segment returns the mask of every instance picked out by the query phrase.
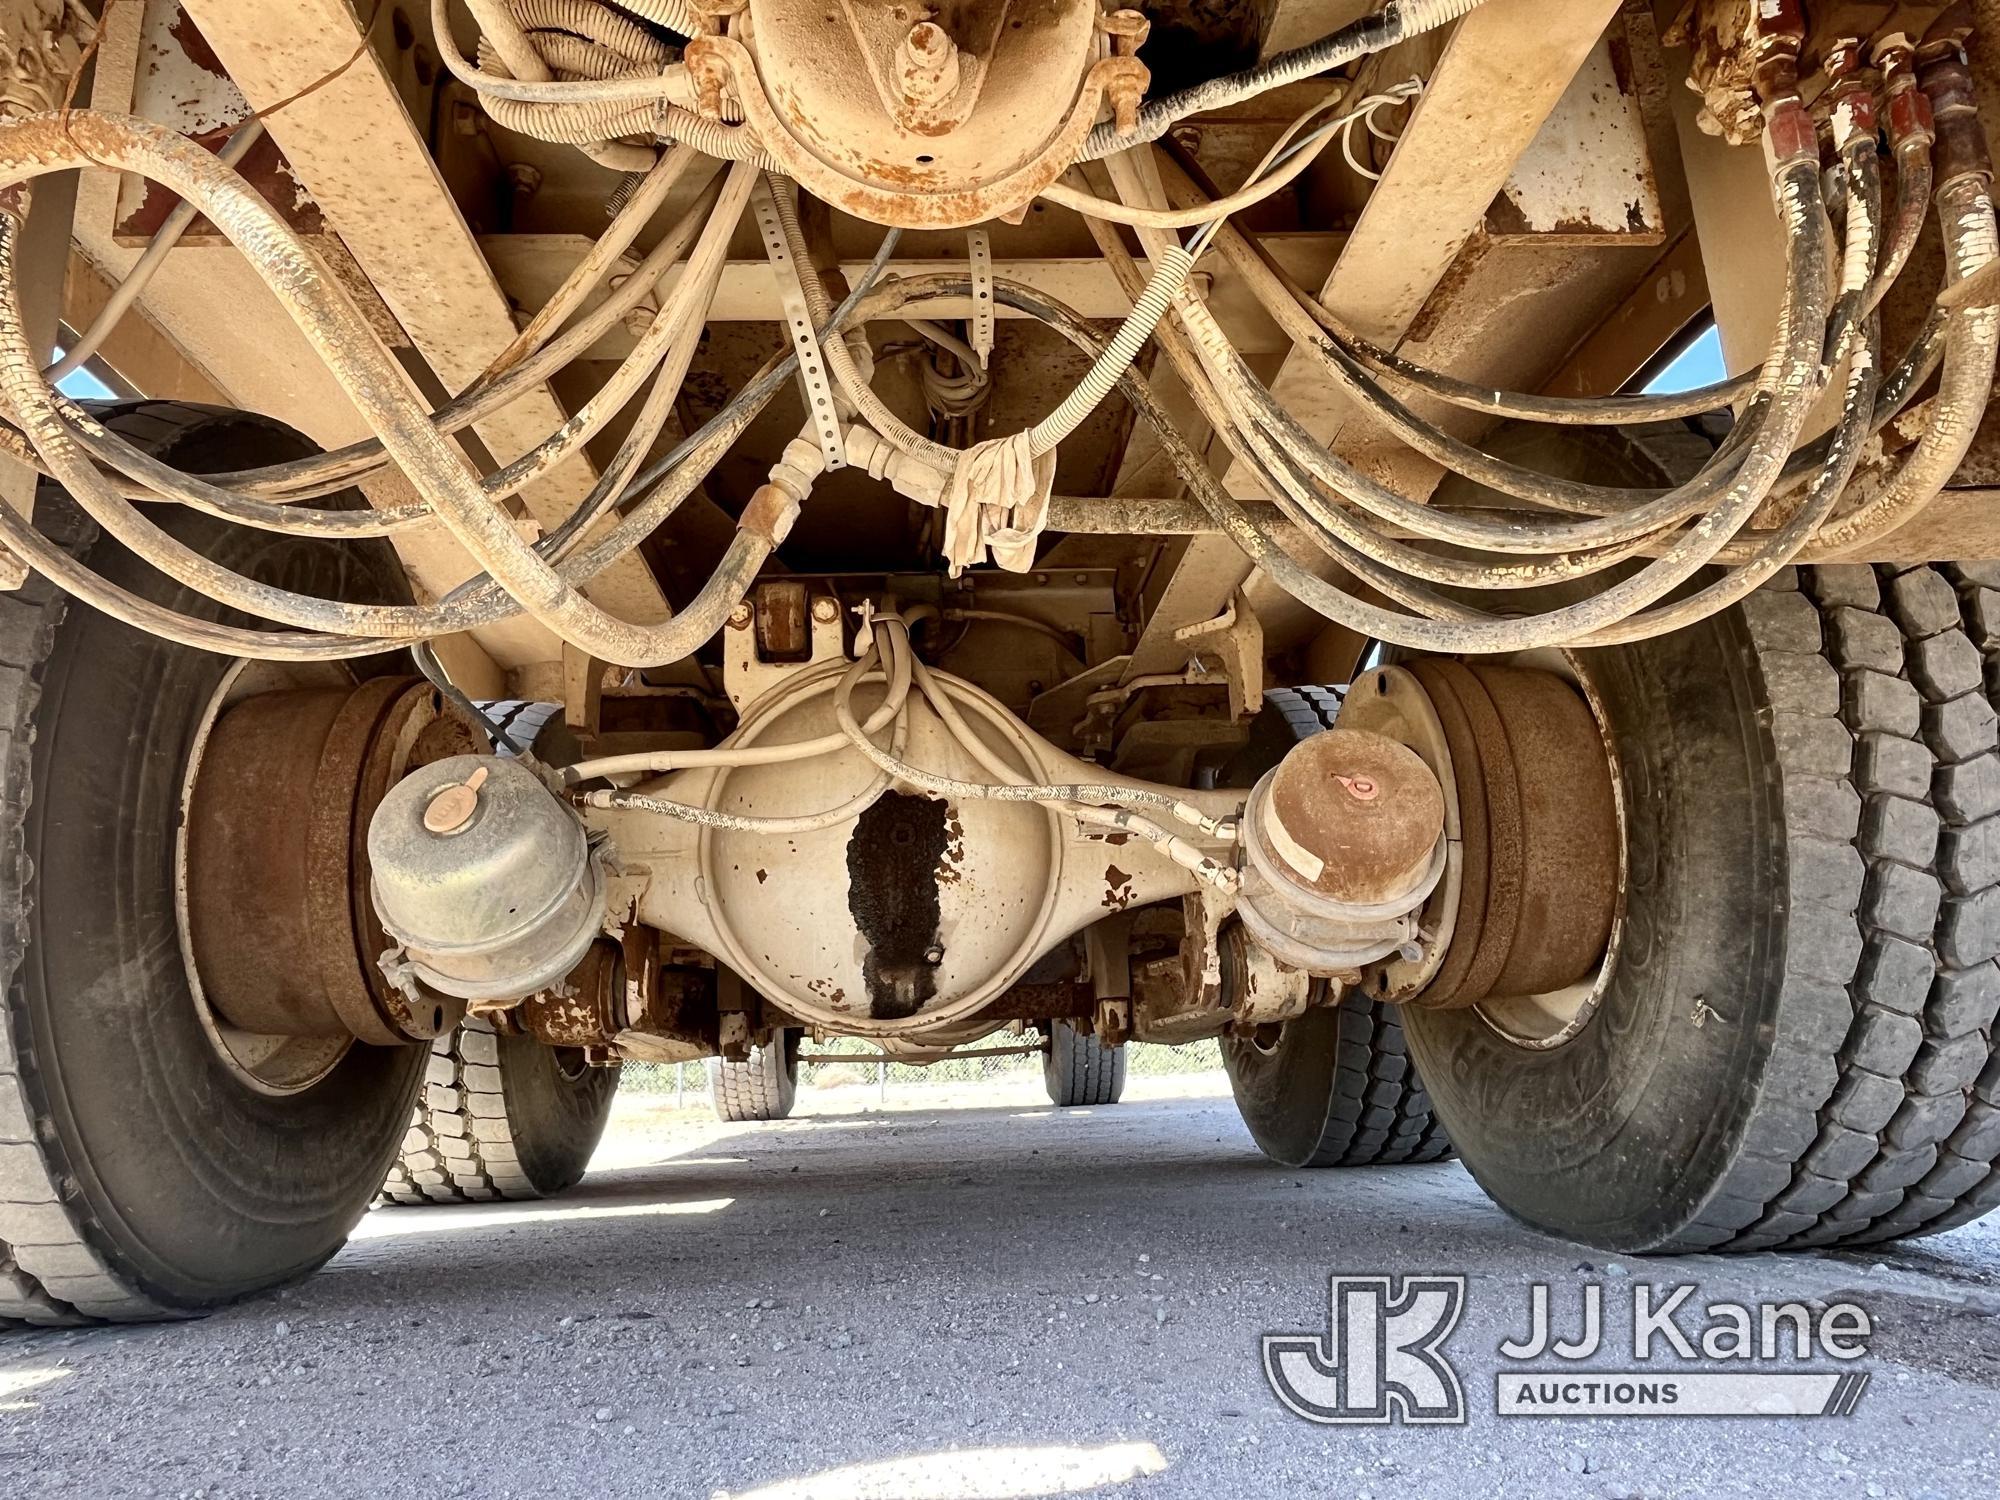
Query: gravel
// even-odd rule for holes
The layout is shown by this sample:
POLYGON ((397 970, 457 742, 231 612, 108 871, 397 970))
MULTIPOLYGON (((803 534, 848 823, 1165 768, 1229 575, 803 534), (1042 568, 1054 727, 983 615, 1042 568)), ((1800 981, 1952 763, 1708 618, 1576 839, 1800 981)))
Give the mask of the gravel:
POLYGON ((1050 1111, 1024 1086, 989 1107, 803 1117, 780 1125, 719 1127, 624 1099, 591 1178, 559 1203, 377 1210, 335 1262, 302 1286, 184 1325, 0 1334, 0 1491, 10 1496, 756 1496, 756 1500, 939 1499, 1098 1493, 1161 1497, 1230 1495, 1664 1497, 1796 1493, 1926 1500, 1989 1495, 2000 1461, 2000 1223, 1857 1254, 1613 1261, 1531 1233, 1503 1217, 1455 1164, 1286 1175, 1261 1163, 1226 1098, 1132 1101, 1100 1110, 1050 1111), (1852 1297, 1875 1314, 1870 1387, 1853 1418, 1779 1421, 1505 1419, 1492 1415, 1498 1342, 1524 1332, 1528 1281, 1550 1281, 1560 1318, 1586 1279, 1604 1283, 1608 1327, 1636 1284, 1699 1281, 1702 1300, 1852 1297), (1329 1272, 1464 1272, 1469 1308, 1451 1343, 1472 1413, 1465 1428, 1311 1426, 1281 1409, 1261 1375, 1259 1334, 1325 1328, 1329 1272))

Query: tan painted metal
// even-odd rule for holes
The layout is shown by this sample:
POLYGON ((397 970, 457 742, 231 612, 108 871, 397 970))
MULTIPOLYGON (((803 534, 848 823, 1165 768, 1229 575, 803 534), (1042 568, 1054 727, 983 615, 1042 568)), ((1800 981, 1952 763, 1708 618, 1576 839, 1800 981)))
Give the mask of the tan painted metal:
POLYGON ((1613 46, 1624 48, 1623 38, 1601 37, 1509 173, 1488 212, 1486 234, 1491 241, 1559 237, 1567 244, 1598 240, 1611 246, 1657 243, 1664 237, 1664 212, 1638 98, 1622 77, 1613 46))
MULTIPOLYGON (((362 37, 353 14, 341 0, 190 0, 188 11, 253 106, 270 105, 337 73, 269 118, 267 126, 414 345, 450 390, 463 389, 513 338, 516 331, 507 301, 386 72, 370 50, 354 56, 362 37)), ((503 463, 524 453, 566 416, 547 390, 527 396, 476 428, 482 440, 503 463)), ((638 557, 618 561, 585 591, 593 602, 637 623, 656 623, 669 615, 664 596, 638 557)), ((573 511, 595 477, 584 463, 572 461, 521 493, 528 511, 544 529, 573 511)))
MULTIPOLYGON (((1121 319, 1131 306, 1102 258, 1075 256, 996 257, 994 275, 1023 283, 1067 305, 1088 319, 1121 319)), ((582 257, 589 244, 581 235, 506 234, 481 236, 478 244, 510 299, 524 306, 540 305, 582 257)), ((746 257, 725 263, 709 318, 711 322, 776 322, 780 313, 767 259, 746 257)), ((1218 275, 1209 286, 1211 305, 1239 348, 1253 354, 1286 350, 1290 344, 1233 279, 1218 275)), ((1265 244, 1288 273, 1317 283, 1331 267, 1343 237, 1332 232, 1270 235, 1265 244)), ((913 257, 891 259, 886 274, 906 278, 966 271, 965 258, 913 257)), ((927 299, 904 308, 906 316, 938 320, 965 320, 972 314, 970 295, 927 299)), ((631 329, 613 328, 586 353, 592 359, 621 359, 635 341, 631 329)), ((866 258, 842 259, 839 269, 850 284, 865 270, 866 258)), ((658 297, 669 296, 682 274, 678 268, 664 278, 658 297)), ((1002 321, 1023 321, 1027 316, 1003 305, 995 315, 1002 321)), ((595 294, 583 305, 593 307, 601 298, 595 294)))
MULTIPOLYGON (((1323 302, 1361 335, 1392 348, 1407 333, 1466 245, 1483 227, 1489 207, 1587 59, 1617 7, 1611 0, 1489 0, 1454 29, 1399 142, 1320 294, 1323 302)), ((1314 437, 1334 446, 1353 415, 1351 407, 1304 358, 1289 358, 1272 383, 1272 391, 1314 437)), ((1258 491, 1247 473, 1234 465, 1226 478, 1233 492, 1252 496, 1258 491)))
MULTIPOLYGON (((233 405, 230 395, 206 375, 143 311, 136 310, 114 326, 98 355, 116 374, 148 397, 220 405, 233 405)), ((69 256, 63 287, 62 320, 73 329, 88 326, 102 310, 114 285, 89 258, 74 252, 69 256)))
MULTIPOLYGON (((1192 873, 1145 839, 1103 834, 1053 806, 976 798, 940 800, 891 794, 862 815, 814 831, 776 833, 700 826, 639 811, 592 810, 590 825, 611 835, 624 865, 613 906, 635 901, 638 918, 716 955, 786 1013, 837 1031, 879 1037, 913 1035, 969 1017, 1006 990, 1043 954, 1104 915, 1178 897, 1198 884, 1192 873), (938 904, 921 918, 918 901, 933 895, 938 904)), ((791 817, 837 805, 870 782, 875 767, 853 749, 839 749, 806 762, 683 770, 658 786, 658 796, 725 814, 791 817)), ((987 693, 958 679, 939 678, 985 748, 1037 781, 1145 784, 1078 761, 1041 739, 987 693)), ((836 657, 796 671, 748 709, 727 748, 813 740, 836 730, 829 698, 847 663, 836 657)), ((977 778, 981 766, 927 704, 911 704, 907 761, 930 773, 977 778)), ((1213 817, 1235 812, 1241 792, 1177 793, 1213 817)), ((880 684, 864 684, 856 693, 856 713, 870 712, 882 698, 880 684)))
MULTIPOLYGON (((685 53, 690 70, 712 93, 725 78, 759 139, 801 185, 840 209, 875 222, 917 227, 957 227, 1016 212, 1066 170, 1106 98, 1135 108, 1147 70, 1131 55, 1099 56, 1099 14, 1094 0, 952 0, 923 14, 851 0, 749 0, 746 25, 691 41, 685 53)), ((1143 36, 1145 22, 1134 12, 1118 12, 1143 36)))

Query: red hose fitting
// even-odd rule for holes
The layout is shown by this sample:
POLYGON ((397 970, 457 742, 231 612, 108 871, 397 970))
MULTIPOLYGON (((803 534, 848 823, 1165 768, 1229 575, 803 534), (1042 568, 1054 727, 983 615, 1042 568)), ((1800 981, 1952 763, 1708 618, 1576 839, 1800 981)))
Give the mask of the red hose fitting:
POLYGON ((1825 97, 1834 150, 1842 155, 1862 140, 1872 145, 1878 132, 1876 77, 1863 68, 1861 43, 1856 37, 1839 38, 1827 52, 1823 66, 1831 84, 1825 97))
POLYGON ((1807 162, 1817 167, 1820 157, 1817 129, 1810 113, 1799 99, 1795 96, 1766 104, 1764 137, 1768 167, 1774 178, 1790 165, 1807 162))
POLYGON ((1892 149, 1899 152, 1908 144, 1920 142, 1927 150, 1936 137, 1930 101, 1918 86, 1915 69, 1915 46, 1906 33, 1895 32, 1877 42, 1873 49, 1873 60, 1882 73, 1887 122, 1892 149))
POLYGON ((1754 8, 1750 39, 1753 47, 1752 78, 1754 90, 1767 112, 1787 100, 1798 100, 1800 58, 1807 34, 1801 0, 1763 0, 1754 8))
POLYGON ((1935 133, 1934 161, 1936 190, 1942 190, 1955 181, 1974 175, 1990 180, 1993 173, 1991 153, 1979 115, 1965 45, 1974 27, 1969 0, 1958 0, 1937 18, 1916 50, 1917 80, 1931 107, 1935 133))

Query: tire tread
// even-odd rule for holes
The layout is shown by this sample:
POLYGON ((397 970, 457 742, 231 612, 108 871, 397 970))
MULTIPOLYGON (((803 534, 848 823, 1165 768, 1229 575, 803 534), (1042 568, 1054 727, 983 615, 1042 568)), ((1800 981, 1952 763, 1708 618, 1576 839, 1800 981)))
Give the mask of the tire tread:
POLYGON ((717 1057, 708 1059, 708 1075, 712 1108, 718 1119, 731 1124, 780 1120, 789 1117, 796 1095, 796 1071, 788 1071, 787 1043, 784 1032, 778 1032, 769 1045, 753 1046, 747 1060, 733 1061, 717 1057))
POLYGON ((497 1036, 489 1022, 469 1015, 458 1029, 433 1039, 424 1089, 415 1104, 403 1151, 382 1185, 384 1202, 410 1204, 537 1200, 544 1195, 521 1170, 498 1063, 497 1036))
POLYGON ((1051 1101, 1059 1107, 1105 1106, 1117 1103, 1122 1095, 1127 1073, 1127 1053, 1124 1047, 1106 1047, 1093 1032, 1083 1030, 1072 1023, 1058 1020, 1050 1025, 1044 1078, 1051 1101))
MULTIPOLYGON (((1992 1001, 2000 991, 1984 907, 2000 896, 1994 863, 1958 854, 1987 813, 1974 783, 2000 746, 1993 705, 1973 663, 1982 645, 1980 590, 1950 568, 1840 566, 1801 570, 1793 587, 1768 586, 1743 607, 1767 687, 1808 678, 1799 658, 1829 659, 1840 677, 1837 707, 1817 714, 1854 745, 1853 763, 1831 785, 1824 765, 1799 753, 1808 736, 1775 737, 1788 831, 1790 922, 1773 1053, 1737 1157, 1696 1216, 1664 1249, 1790 1249, 1874 1242, 1970 1221, 2000 1197, 1991 1166, 2000 1130, 1989 1130, 1974 1082, 1992 1063, 1992 1001), (1812 613, 1819 643, 1803 634, 1812 613)), ((1797 692, 1780 692, 1790 713, 1803 712, 1797 692)))
MULTIPOLYGON (((149 1298, 97 1246, 98 1229, 63 1166, 52 1126, 35 1108, 34 1059, 22 1042, 28 1025, 16 977, 26 954, 30 906, 25 824, 33 784, 31 758, 43 673, 68 601, 39 575, 31 575, 17 591, 0 593, 0 661, 7 663, 0 693, 0 837, 0 977, 6 992, 0 1000, 0 1320, 47 1326, 71 1325, 95 1319, 175 1317, 177 1311, 149 1298)), ((95 536, 95 529, 66 498, 44 486, 37 502, 37 524, 51 540, 80 555, 95 536)))

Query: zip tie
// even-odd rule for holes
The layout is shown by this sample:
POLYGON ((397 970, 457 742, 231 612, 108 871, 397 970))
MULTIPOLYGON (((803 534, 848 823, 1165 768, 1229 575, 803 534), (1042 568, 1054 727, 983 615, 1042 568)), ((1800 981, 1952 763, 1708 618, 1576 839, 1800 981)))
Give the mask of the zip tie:
POLYGON ((769 182, 760 174, 753 199, 758 225, 775 277, 784 314, 798 360, 798 377, 803 401, 829 472, 846 466, 845 446, 831 384, 800 277, 813 272, 797 263, 791 255, 769 182))
POLYGON ((967 240, 971 279, 973 308, 971 346, 979 358, 982 370, 990 369, 990 357, 995 342, 994 279, 989 232, 983 229, 974 229, 968 232, 967 240))

